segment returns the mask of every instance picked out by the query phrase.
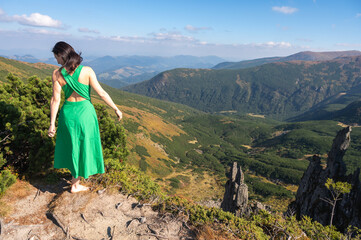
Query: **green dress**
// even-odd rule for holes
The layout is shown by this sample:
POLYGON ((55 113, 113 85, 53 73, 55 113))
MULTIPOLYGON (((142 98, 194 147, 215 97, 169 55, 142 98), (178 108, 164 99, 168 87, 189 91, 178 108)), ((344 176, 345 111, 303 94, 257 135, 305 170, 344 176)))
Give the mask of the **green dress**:
POLYGON ((67 83, 62 88, 65 94, 65 100, 75 91, 87 100, 75 102, 65 101, 59 112, 58 124, 54 158, 54 168, 68 168, 74 178, 81 176, 86 179, 91 175, 99 173, 104 173, 104 163, 98 121, 95 109, 91 101, 90 95, 91 89, 89 85, 83 84, 78 82, 78 79, 83 66, 79 64, 73 75, 69 75, 63 67, 61 73, 63 76, 67 83))

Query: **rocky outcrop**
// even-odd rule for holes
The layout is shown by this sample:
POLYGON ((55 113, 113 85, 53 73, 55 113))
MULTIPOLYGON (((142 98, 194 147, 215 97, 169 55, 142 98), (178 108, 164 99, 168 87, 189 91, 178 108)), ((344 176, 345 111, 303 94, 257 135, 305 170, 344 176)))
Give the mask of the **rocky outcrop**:
POLYGON ((270 207, 259 202, 255 201, 248 203, 248 186, 244 182, 244 174, 241 169, 241 166, 237 167, 237 162, 234 162, 230 171, 229 175, 229 179, 225 186, 225 193, 223 199, 221 203, 221 209, 225 211, 231 212, 235 214, 235 216, 240 217, 243 215, 249 215, 252 213, 257 213, 261 210, 270 211, 270 207))
POLYGON ((145 239, 149 240, 166 239, 188 240, 196 239, 196 233, 186 224, 185 219, 177 218, 171 214, 154 211, 150 203, 140 202, 132 196, 124 194, 118 191, 110 191, 104 189, 97 191, 93 190, 74 194, 70 193, 68 183, 63 181, 56 184, 47 185, 41 182, 30 184, 24 181, 17 180, 15 184, 10 187, 2 198, 0 204, 6 203, 11 210, 6 216, 0 218, 0 240, 29 240, 78 239, 111 239, 116 240, 145 239))
POLYGON ((230 178, 227 182, 225 186, 225 192, 223 200, 221 204, 221 208, 225 211, 233 212, 236 216, 240 216, 247 211, 248 197, 248 186, 244 182, 244 175, 242 171, 240 165, 238 168, 236 162, 234 162, 230 172, 230 178))
POLYGON ((350 139, 351 127, 349 126, 339 131, 336 137, 333 141, 332 147, 328 155, 327 162, 327 166, 323 169, 320 157, 314 155, 301 180, 296 196, 296 200, 289 205, 289 212, 295 213, 299 219, 305 215, 325 225, 329 224, 331 215, 331 205, 321 199, 332 199, 331 193, 325 186, 326 180, 329 178, 333 179, 335 182, 340 181, 352 184, 352 189, 350 193, 342 196, 342 200, 338 201, 336 205, 335 214, 333 219, 333 223, 338 229, 342 231, 346 229, 349 224, 361 228, 361 189, 359 177, 360 169, 358 169, 352 174, 346 175, 346 166, 343 161, 343 157, 350 143, 350 139))

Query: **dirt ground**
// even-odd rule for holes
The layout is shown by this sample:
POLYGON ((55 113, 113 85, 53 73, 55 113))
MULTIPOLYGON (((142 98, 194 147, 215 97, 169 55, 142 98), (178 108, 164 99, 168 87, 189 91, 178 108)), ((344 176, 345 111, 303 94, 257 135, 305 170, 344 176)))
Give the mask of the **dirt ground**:
POLYGON ((111 192, 107 190, 93 190, 71 194, 68 181, 62 179, 59 183, 52 185, 46 185, 39 183, 30 183, 19 180, 11 186, 0 200, 0 240, 40 240, 61 239, 93 240, 110 239, 114 240, 141 239, 179 239, 183 240, 190 239, 195 239, 195 235, 184 222, 169 215, 161 215, 157 212, 153 211, 150 205, 140 203, 134 198, 118 192, 111 192))

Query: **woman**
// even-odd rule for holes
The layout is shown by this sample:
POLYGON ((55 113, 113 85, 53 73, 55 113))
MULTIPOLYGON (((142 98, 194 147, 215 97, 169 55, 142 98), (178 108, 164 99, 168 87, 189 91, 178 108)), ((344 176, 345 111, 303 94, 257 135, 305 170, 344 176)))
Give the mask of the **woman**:
POLYGON ((97 117, 94 107, 91 102, 90 93, 92 88, 96 91, 101 98, 113 109, 118 117, 119 122, 122 117, 122 112, 119 110, 110 97, 101 87, 92 68, 86 66, 80 65, 82 58, 70 45, 65 42, 57 42, 52 51, 57 61, 62 67, 54 71, 52 76, 53 88, 53 94, 51 100, 51 113, 50 126, 48 132, 48 137, 54 137, 56 132, 55 127, 56 116, 58 111, 61 97, 61 90, 64 90, 66 100, 59 112, 58 127, 55 149, 54 160, 54 168, 67 168, 71 171, 72 177, 71 193, 89 190, 89 188, 80 184, 80 175, 86 179, 91 175, 99 173, 104 173, 104 164, 97 117))

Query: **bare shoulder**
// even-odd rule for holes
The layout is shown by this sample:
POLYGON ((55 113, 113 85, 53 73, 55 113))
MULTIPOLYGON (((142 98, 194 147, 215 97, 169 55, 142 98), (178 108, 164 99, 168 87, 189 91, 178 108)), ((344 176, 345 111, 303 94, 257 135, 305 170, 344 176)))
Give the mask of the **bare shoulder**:
POLYGON ((60 71, 58 70, 61 68, 58 68, 53 71, 53 75, 59 74, 60 71))
POLYGON ((93 69, 89 66, 83 66, 82 70, 89 74, 93 74, 94 73, 93 69))
POLYGON ((56 69, 53 71, 52 77, 53 75, 53 80, 57 80, 60 76, 60 68, 56 69))
POLYGON ((85 76, 89 79, 89 83, 92 87, 93 85, 93 84, 97 82, 97 80, 96 75, 94 71, 91 67, 87 66, 83 66, 82 71, 84 71, 85 76))

